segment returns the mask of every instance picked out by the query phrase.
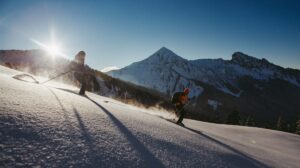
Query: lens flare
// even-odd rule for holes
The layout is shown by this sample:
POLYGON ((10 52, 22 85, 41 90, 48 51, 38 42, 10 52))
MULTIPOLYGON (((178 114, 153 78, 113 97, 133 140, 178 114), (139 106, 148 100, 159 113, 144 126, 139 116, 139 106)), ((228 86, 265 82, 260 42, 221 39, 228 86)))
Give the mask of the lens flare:
POLYGON ((53 57, 58 56, 64 57, 70 59, 67 55, 62 52, 60 46, 56 43, 52 43, 48 45, 47 45, 39 41, 32 38, 30 40, 39 46, 44 50, 51 56, 53 57))
POLYGON ((47 51, 51 56, 55 56, 59 55, 60 51, 59 45, 58 47, 56 44, 52 44, 48 46, 47 51))

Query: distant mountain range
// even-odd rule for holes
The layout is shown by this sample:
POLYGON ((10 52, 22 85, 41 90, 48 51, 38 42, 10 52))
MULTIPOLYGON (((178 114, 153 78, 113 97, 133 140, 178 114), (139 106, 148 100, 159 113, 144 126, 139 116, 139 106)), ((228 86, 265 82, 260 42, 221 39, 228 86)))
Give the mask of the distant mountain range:
POLYGON ((184 87, 189 87, 191 91, 190 98, 192 98, 189 108, 193 117, 218 122, 225 122, 225 118, 232 111, 236 110, 240 112, 241 116, 245 121, 250 119, 258 125, 273 128, 277 123, 279 119, 287 127, 297 119, 296 116, 300 114, 300 71, 295 69, 284 68, 274 64, 265 59, 260 59, 238 52, 233 53, 231 60, 215 59, 209 59, 187 60, 179 56, 167 48, 163 47, 146 59, 132 64, 121 69, 107 72, 108 75, 143 86, 157 90, 171 97, 174 92, 183 90, 184 87))
POLYGON ((109 75, 144 86, 156 89, 166 94, 170 95, 176 91, 181 90, 185 87, 188 87, 192 89, 192 93, 191 97, 195 97, 200 96, 204 88, 200 85, 194 84, 198 81, 208 84, 225 93, 238 97, 242 94, 243 90, 239 87, 238 80, 242 77, 247 76, 258 80, 265 81, 271 79, 280 79, 289 82, 289 83, 300 87, 300 70, 286 69, 268 62, 266 59, 258 59, 239 52, 234 53, 231 60, 215 59, 209 59, 187 60, 177 55, 167 48, 163 47, 152 55, 146 59, 132 64, 119 70, 113 70, 108 72, 109 75))

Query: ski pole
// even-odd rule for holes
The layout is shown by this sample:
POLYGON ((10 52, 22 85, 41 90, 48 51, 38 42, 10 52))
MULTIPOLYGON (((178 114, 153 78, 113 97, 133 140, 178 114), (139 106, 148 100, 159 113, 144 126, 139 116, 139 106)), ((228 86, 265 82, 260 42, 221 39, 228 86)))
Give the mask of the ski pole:
POLYGON ((39 84, 43 84, 52 80, 56 78, 66 74, 70 72, 71 71, 73 70, 68 70, 70 71, 67 71, 58 75, 47 80, 39 84))

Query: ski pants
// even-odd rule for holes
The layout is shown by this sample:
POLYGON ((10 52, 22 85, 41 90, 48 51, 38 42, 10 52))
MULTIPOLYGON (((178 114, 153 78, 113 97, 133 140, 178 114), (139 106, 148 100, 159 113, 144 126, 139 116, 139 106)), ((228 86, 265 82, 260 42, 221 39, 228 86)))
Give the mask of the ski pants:
POLYGON ((75 78, 80 82, 81 86, 79 94, 83 95, 84 93, 85 95, 86 85, 86 75, 83 73, 81 73, 75 72, 75 78))
POLYGON ((177 123, 181 123, 182 122, 184 117, 185 117, 186 113, 186 111, 184 109, 184 105, 177 105, 179 106, 175 106, 175 110, 176 112, 179 117, 178 121, 177 122, 177 123))

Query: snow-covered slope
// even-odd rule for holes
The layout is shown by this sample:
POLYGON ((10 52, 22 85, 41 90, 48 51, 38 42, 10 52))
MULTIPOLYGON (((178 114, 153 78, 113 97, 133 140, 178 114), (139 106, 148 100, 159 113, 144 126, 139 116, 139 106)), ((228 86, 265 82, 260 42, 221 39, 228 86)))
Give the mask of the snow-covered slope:
POLYGON ((109 75, 144 86, 149 87, 170 95, 176 91, 181 90, 185 87, 188 87, 192 89, 192 93, 191 97, 199 96, 203 92, 203 88, 195 81, 199 81, 213 86, 217 89, 234 96, 239 97, 243 90, 239 86, 237 81, 242 77, 247 76, 260 80, 277 79, 282 79, 300 87, 300 71, 292 72, 294 70, 285 69, 268 62, 266 59, 258 59, 239 52, 234 53, 231 60, 215 59, 209 59, 187 60, 180 57, 167 48, 163 47, 152 55, 146 59, 132 64, 122 69, 108 72, 109 75))
POLYGON ((10 77, 18 72, 0 66, 0 157, 0 167, 126 167, 249 167, 297 167, 300 163, 298 157, 300 153, 300 137, 296 135, 264 129, 212 124, 191 120, 183 120, 187 128, 181 127, 154 115, 148 115, 154 111, 139 108, 121 103, 117 101, 90 93, 85 97, 74 94, 74 87, 55 88, 55 85, 41 85, 17 80, 10 77))

